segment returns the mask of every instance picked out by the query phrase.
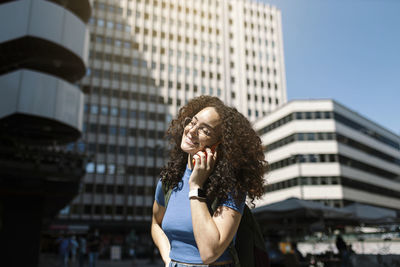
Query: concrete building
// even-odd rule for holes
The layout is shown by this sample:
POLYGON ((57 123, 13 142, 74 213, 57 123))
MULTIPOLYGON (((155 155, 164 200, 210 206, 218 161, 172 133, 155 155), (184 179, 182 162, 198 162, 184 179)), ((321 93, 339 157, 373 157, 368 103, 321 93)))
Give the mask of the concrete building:
POLYGON ((395 209, 400 208, 400 137, 363 116, 332 100, 297 100, 289 102, 269 115, 255 122, 255 127, 262 137, 267 159, 270 165, 270 172, 267 176, 268 184, 265 189, 265 197, 256 204, 260 206, 292 197, 310 200, 316 200, 332 206, 340 207, 353 202, 357 202, 395 209))
POLYGON ((163 137, 169 121, 186 102, 193 97, 205 94, 217 96, 228 104, 236 107, 253 121, 286 102, 286 92, 280 11, 272 6, 250 1, 211 0, 207 1, 185 0, 139 0, 135 1, 121 0, 115 1, 95 0, 93 4, 93 14, 90 20, 90 59, 87 74, 81 83, 85 96, 84 136, 77 144, 71 144, 70 148, 88 152, 93 155, 93 162, 88 165, 81 193, 59 217, 59 223, 77 224, 113 228, 125 233, 131 229, 147 231, 151 216, 155 185, 161 168, 165 162, 163 137))
POLYGON ((90 1, 48 1, 38 0, 12 1, 0 1, 0 223, 0 251, 11 260, 10 266, 37 266, 40 243, 40 231, 78 192, 80 180, 84 174, 86 164, 84 155, 73 153, 61 152, 60 146, 77 140, 81 134, 83 119, 84 95, 75 83, 85 75, 89 34, 86 24, 90 16, 90 1))

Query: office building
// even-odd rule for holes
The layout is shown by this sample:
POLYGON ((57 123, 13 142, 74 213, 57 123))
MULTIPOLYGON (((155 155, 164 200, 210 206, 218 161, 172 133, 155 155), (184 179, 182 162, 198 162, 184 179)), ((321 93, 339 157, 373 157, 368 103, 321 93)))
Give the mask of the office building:
POLYGON ((13 266, 38 266, 38 255, 41 243, 40 238, 41 231, 78 192, 80 181, 85 172, 86 161, 84 155, 77 153, 66 153, 62 151, 61 146, 77 140, 81 134, 83 118, 84 96, 79 87, 74 84, 85 75, 89 32, 86 26, 91 12, 89 1, 57 1, 27 0, 25 1, 0 1, 0 167, 0 237, 2 241, 0 247, 4 259, 10 259, 11 263, 3 263, 13 266))
POLYGON ((80 84, 85 96, 84 134, 81 140, 68 148, 87 152, 93 155, 92 162, 88 166, 81 193, 59 217, 59 224, 78 224, 98 227, 102 229, 112 229, 125 233, 132 230, 148 232, 154 197, 154 189, 160 169, 165 163, 165 141, 163 137, 170 120, 189 99, 204 94, 217 96, 230 105, 234 106, 252 120, 265 115, 286 102, 286 92, 281 23, 281 13, 275 7, 252 1, 211 0, 207 1, 185 0, 139 0, 135 1, 121 0, 116 1, 95 0, 93 4, 93 12, 90 21, 90 56, 88 72, 80 84))
POLYGON ((400 208, 400 136, 333 100, 295 100, 289 102, 267 116, 255 122, 255 127, 261 135, 270 169, 267 176, 268 184, 265 188, 265 194, 262 200, 258 202, 257 206, 273 203, 291 197, 320 201, 330 206, 341 207, 356 202, 395 209, 400 208))

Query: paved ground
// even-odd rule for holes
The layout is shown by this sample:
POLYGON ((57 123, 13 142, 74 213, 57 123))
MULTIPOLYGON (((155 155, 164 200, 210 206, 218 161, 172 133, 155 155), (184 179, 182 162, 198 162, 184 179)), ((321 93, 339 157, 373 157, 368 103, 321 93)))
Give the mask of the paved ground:
MULTIPOLYGON (((149 259, 137 259, 134 263, 130 260, 126 260, 114 261, 109 260, 99 259, 98 263, 96 267, 165 267, 161 259, 157 259, 154 263, 151 263, 149 259)), ((39 267, 62 267, 62 266, 57 257, 57 255, 53 254, 41 254, 40 258, 39 267)), ((72 263, 67 267, 79 267, 78 263, 73 264, 72 263)), ((85 267, 89 267, 87 261, 85 263, 85 267)))

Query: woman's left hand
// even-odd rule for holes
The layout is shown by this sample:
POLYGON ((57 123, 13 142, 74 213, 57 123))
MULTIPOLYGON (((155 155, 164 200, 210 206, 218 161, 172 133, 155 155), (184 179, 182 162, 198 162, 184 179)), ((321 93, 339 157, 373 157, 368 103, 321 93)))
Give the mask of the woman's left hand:
POLYGON ((216 150, 214 153, 210 148, 206 148, 205 151, 200 151, 196 153, 193 157, 195 161, 195 163, 193 171, 190 177, 189 182, 190 189, 201 188, 203 187, 203 185, 206 181, 212 172, 216 161, 217 154, 216 150))

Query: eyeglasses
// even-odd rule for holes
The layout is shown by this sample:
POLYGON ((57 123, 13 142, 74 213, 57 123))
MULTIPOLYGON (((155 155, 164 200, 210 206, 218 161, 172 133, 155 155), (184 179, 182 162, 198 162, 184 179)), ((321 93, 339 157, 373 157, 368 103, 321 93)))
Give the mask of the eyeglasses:
POLYGON ((189 130, 190 130, 197 126, 197 132, 200 136, 201 135, 208 137, 211 137, 213 133, 213 129, 211 129, 208 127, 204 125, 198 125, 198 121, 194 118, 186 117, 183 121, 183 127, 188 129, 189 130))

